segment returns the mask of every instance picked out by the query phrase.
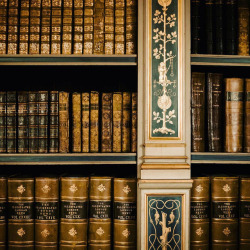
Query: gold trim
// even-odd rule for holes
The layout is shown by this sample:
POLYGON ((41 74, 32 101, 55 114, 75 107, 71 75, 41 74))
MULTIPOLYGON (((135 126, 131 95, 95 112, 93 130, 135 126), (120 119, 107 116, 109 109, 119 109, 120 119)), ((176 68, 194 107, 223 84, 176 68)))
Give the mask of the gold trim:
POLYGON ((142 164, 141 167, 142 171, 144 169, 190 169, 190 165, 186 164, 150 164, 144 163, 146 164, 142 164))
POLYGON ((188 159, 188 157, 186 156, 143 156, 143 159, 188 159))
POLYGON ((186 145, 186 143, 146 143, 142 146, 147 147, 185 147, 186 145))

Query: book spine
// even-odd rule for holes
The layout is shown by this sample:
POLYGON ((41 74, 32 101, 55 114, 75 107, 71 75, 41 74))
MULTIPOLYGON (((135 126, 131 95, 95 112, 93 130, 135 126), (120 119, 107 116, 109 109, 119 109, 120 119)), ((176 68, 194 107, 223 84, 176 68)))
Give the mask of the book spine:
POLYGON ((61 41, 62 23, 62 0, 53 0, 52 3, 52 7, 51 26, 51 54, 61 54, 61 41))
POLYGON ((94 0, 85 0, 84 3, 84 54, 93 54, 94 40, 94 0))
POLYGON ((30 16, 29 9, 30 5, 29 0, 22 0, 20 4, 20 17, 19 36, 19 54, 28 54, 29 50, 29 14, 30 16))
POLYGON ((192 39, 191 44, 191 48, 192 54, 197 54, 201 53, 201 14, 202 16, 201 9, 201 1, 199 0, 191 0, 191 37, 192 39))
POLYGON ((90 139, 89 141, 90 135, 90 110, 89 97, 89 93, 82 93, 82 152, 89 152, 89 145, 90 139))
POLYGON ((90 97, 90 152, 98 152, 99 150, 99 93, 97 92, 91 92, 90 97))
POLYGON ((121 144, 122 134, 122 93, 120 92, 118 92, 113 94, 113 152, 121 152, 121 148, 122 142, 121 144))
POLYGON ((122 117, 122 152, 130 152, 131 150, 131 110, 131 93, 127 92, 123 92, 123 98, 122 117))
POLYGON ((38 93, 35 91, 30 91, 29 94, 29 112, 28 110, 29 116, 29 129, 28 127, 29 135, 29 153, 37 153, 38 151, 38 134, 39 128, 38 109, 38 93))
POLYGON ((6 98, 6 92, 2 92, 1 90, 0 95, 0 153, 6 153, 6 141, 7 137, 6 126, 6 113, 7 109, 6 98))
POLYGON ((137 5, 137 1, 135 0, 126 0, 126 54, 136 54, 137 48, 137 5))
POLYGON ((6 234, 7 224, 7 179, 4 177, 0 177, 0 233, 1 231, 0 238, 0 249, 7 249, 6 243, 6 239, 7 233, 6 234))
POLYGON ((81 94, 79 93, 73 93, 72 96, 72 119, 73 123, 72 132, 72 152, 81 152, 81 143, 82 145, 81 138, 81 94))
POLYGON ((73 0, 63 0, 63 25, 62 44, 62 54, 72 54, 72 32, 73 14, 73 0))
POLYGON ((40 52, 40 25, 41 7, 41 0, 30 0, 30 21, 29 48, 29 54, 39 54, 40 52))
POLYGON ((190 223, 190 235, 191 249, 204 249, 209 250, 209 233, 210 229, 209 225, 210 221, 210 181, 209 177, 198 177, 193 179, 193 186, 191 192, 191 203, 190 208, 191 212, 190 223))
POLYGON ((245 115, 244 137, 244 152, 250 153, 250 79, 246 79, 245 82, 245 115))
POLYGON ((48 101, 49 97, 48 95, 48 91, 39 91, 38 94, 38 122, 39 126, 38 131, 38 139, 39 137, 38 146, 38 153, 44 153, 48 152, 48 110, 49 112, 48 101))
POLYGON ((41 54, 50 54, 50 44, 51 40, 50 36, 51 28, 51 0, 42 0, 42 5, 41 14, 42 12, 41 19, 41 54))
POLYGON ((104 53, 107 54, 114 54, 114 3, 115 5, 114 0, 105 0, 105 17, 104 30, 105 34, 104 43, 104 53))
POLYGON ((250 178, 245 177, 240 179, 240 209, 239 228, 239 249, 243 250, 246 249, 250 249, 250 229, 249 231, 250 225, 250 188, 249 190, 250 184, 250 178))
POLYGON ((28 92, 26 91, 20 91, 22 92, 18 92, 18 111, 17 122, 18 142, 18 152, 21 153, 28 153, 29 151, 29 141, 28 122, 29 117, 28 114, 28 92))
POLYGON ((89 206, 89 226, 88 239, 89 249, 111 249, 111 207, 112 181, 112 177, 90 177, 89 206))
POLYGON ((11 249, 23 247, 26 249, 34 249, 34 178, 9 178, 8 181, 8 243, 8 248, 11 249))
POLYGON ((105 153, 106 152, 112 152, 112 94, 110 93, 102 93, 102 131, 101 136, 102 134, 101 148, 101 152, 105 153))
POLYGON ((192 90, 191 109, 192 129, 192 152, 204 152, 205 150, 205 73, 193 72, 192 75, 192 90))
POLYGON ((132 114, 131 131, 131 152, 133 153, 137 152, 137 93, 132 93, 132 114))
POLYGON ((89 179, 85 177, 61 177, 60 194, 61 200, 60 209, 61 213, 60 222, 60 249, 64 250, 69 249, 80 249, 87 250, 87 239, 88 217, 88 193, 89 179))
POLYGON ((7 112, 6 130, 7 132, 6 133, 7 143, 6 141, 7 149, 7 153, 16 153, 16 132, 17 128, 16 123, 16 99, 16 92, 14 91, 8 91, 7 94, 6 98, 7 100, 7 108, 6 112, 7 112))
POLYGON ((120 55, 125 54, 125 0, 116 0, 115 3, 115 54, 116 54, 120 55))
POLYGON ((83 16, 84 12, 83 8, 84 2, 83 0, 74 0, 74 16, 73 20, 74 26, 73 47, 73 54, 83 54, 83 16))
POLYGON ((205 50, 207 54, 213 54, 214 52, 214 21, 213 17, 214 9, 214 0, 205 0, 205 38, 206 48, 205 50))
POLYGON ((243 105, 244 84, 244 80, 239 78, 225 78, 226 84, 225 90, 226 92, 226 99, 225 112, 226 116, 225 147, 225 152, 241 152, 243 148, 243 112, 244 114, 243 105))
POLYGON ((224 39, 225 41, 224 34, 224 24, 223 26, 224 20, 224 1, 222 0, 215 0, 215 53, 218 54, 224 54, 224 39))
POLYGON ((113 239, 114 249, 119 249, 124 247, 128 249, 136 249, 136 196, 137 184, 136 179, 130 178, 114 178, 114 202, 113 217, 114 221, 113 232, 113 239))
POLYGON ((61 153, 65 153, 69 152, 69 93, 65 92, 59 92, 59 152, 61 153))
POLYGON ((212 245, 212 249, 219 249, 224 248, 233 249, 237 249, 238 239, 238 203, 238 177, 213 177, 211 181, 212 208, 211 239, 212 245))
POLYGON ((58 153, 59 151, 59 95, 58 91, 51 91, 50 94, 50 108, 49 123, 49 134, 50 138, 49 143, 49 152, 52 153, 58 153))
POLYGON ((0 2, 0 54, 6 54, 7 50, 7 12, 8 0, 4 0, 0 2))

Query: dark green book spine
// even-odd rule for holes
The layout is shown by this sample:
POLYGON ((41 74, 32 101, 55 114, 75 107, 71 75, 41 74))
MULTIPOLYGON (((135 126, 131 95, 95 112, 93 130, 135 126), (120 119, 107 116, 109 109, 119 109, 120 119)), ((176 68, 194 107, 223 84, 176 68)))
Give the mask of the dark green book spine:
POLYGON ((5 153, 6 151, 6 92, 0 92, 0 153, 5 153))

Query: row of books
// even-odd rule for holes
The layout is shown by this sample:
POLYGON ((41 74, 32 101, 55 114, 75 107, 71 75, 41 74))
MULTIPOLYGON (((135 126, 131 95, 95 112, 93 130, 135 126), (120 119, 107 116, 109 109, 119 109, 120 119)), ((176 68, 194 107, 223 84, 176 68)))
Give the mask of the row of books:
POLYGON ((213 249, 231 249, 250 250, 250 177, 221 177, 201 177, 193 178, 193 185, 191 193, 191 250, 200 249, 204 250, 213 249))
POLYGON ((250 36, 249 32, 250 22, 249 17, 250 15, 249 0, 207 0, 203 1, 199 0, 192 0, 191 3, 191 26, 192 24, 191 33, 192 54, 216 54, 249 55, 249 50, 250 36))
POLYGON ((137 0, 40 0, 0 0, 0 54, 100 54, 136 54, 137 28, 137 0))
POLYGON ((39 177, 31 178, 27 177, 23 178, 15 177, 6 178, 4 177, 0 178, 0 249, 15 249, 19 248, 32 249, 59 249, 88 249, 94 250, 99 249, 136 249, 136 191, 137 183, 136 178, 126 178, 96 177, 39 177))
POLYGON ((191 102, 192 136, 192 152, 203 152, 207 151, 212 152, 250 152, 250 79, 234 78, 223 78, 223 74, 216 73, 192 72, 192 98, 191 102))
POLYGON ((5 92, 0 92, 0 153, 67 153, 71 151, 74 153, 87 152, 137 152, 137 94, 128 92, 104 93, 95 92, 73 93, 58 91, 9 91, 5 92))

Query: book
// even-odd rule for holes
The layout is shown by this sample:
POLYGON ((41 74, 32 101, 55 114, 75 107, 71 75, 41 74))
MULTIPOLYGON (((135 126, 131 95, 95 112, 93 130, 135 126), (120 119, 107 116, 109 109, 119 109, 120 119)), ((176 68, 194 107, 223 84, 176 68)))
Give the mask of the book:
POLYGON ((88 211, 88 195, 89 177, 61 177, 60 182, 61 182, 60 189, 60 194, 61 202, 60 209, 61 213, 60 224, 60 249, 64 250, 69 249, 87 249, 88 211))
POLYGON ((196 72, 192 72, 192 81, 191 86, 192 90, 191 103, 191 111, 192 129, 191 133, 192 137, 192 152, 204 152, 205 150, 205 73, 196 72))
POLYGON ((239 210, 238 209, 239 181, 239 177, 213 177, 211 180, 211 192, 212 208, 211 231, 211 237, 212 249, 220 249, 224 248, 233 249, 237 249, 238 239, 238 214, 239 210))
POLYGON ((90 178, 89 203, 89 215, 88 238, 88 249, 111 249, 111 220, 112 218, 111 213, 112 203, 111 205, 112 189, 112 177, 102 177, 94 176, 90 178))
POLYGON ((113 146, 112 151, 115 152, 121 152, 121 148, 122 142, 121 144, 122 134, 122 94, 121 92, 116 92, 114 93, 113 94, 113 133, 113 137, 112 142, 113 140, 113 146))
POLYGON ((205 41, 205 50, 204 48, 205 53, 209 54, 213 54, 214 52, 214 13, 214 0, 205 0, 204 12, 205 20, 205 41))
POLYGON ((225 130, 225 152, 241 152, 243 148, 243 108, 244 80, 240 78, 226 78, 225 81, 226 86, 225 87, 225 92, 226 98, 225 105, 226 123, 225 121, 226 126, 225 130))
POLYGON ((123 96, 122 98, 123 102, 122 111, 122 152, 130 152, 131 148, 131 134, 130 130, 131 126, 131 93, 129 92, 123 92, 123 96))
POLYGON ((0 233, 1 231, 0 238, 0 249, 3 250, 7 248, 6 241, 7 231, 6 233, 7 227, 7 181, 6 177, 0 177, 0 233))
POLYGON ((81 152, 81 143, 82 145, 81 136, 81 95, 80 93, 73 93, 72 96, 72 152, 81 152))
POLYGON ((36 177, 35 180, 35 249, 57 249, 58 237, 58 231, 59 209, 59 179, 56 177, 36 177))
POLYGON ((215 26, 214 24, 215 30, 214 28, 215 36, 215 54, 224 54, 225 52, 225 47, 224 49, 225 43, 225 39, 224 22, 225 18, 224 9, 224 1, 222 0, 215 0, 215 4, 214 8, 215 14, 215 26))
POLYGON ((99 150, 99 93, 94 91, 93 90, 90 94, 90 152, 98 152, 99 150))
POLYGON ((190 208, 191 212, 190 221, 190 235, 191 249, 196 249, 209 250, 209 242, 210 220, 210 177, 195 177, 197 178, 192 178, 193 184, 191 191, 191 203, 190 208))
POLYGON ((7 137, 6 130, 6 113, 7 109, 6 98, 6 92, 2 91, 0 93, 0 153, 6 153, 6 141, 7 137))
POLYGON ((8 240, 8 249, 25 248, 30 250, 34 249, 34 179, 26 177, 13 177, 8 179, 8 240))
POLYGON ((90 148, 89 144, 90 142, 90 94, 88 93, 82 93, 82 109, 81 107, 82 113, 82 152, 89 152, 90 148))
POLYGON ((133 153, 137 152, 137 93, 132 93, 132 116, 131 121, 132 119, 131 126, 131 152, 133 153))
POLYGON ((115 54, 120 55, 125 54, 125 0, 116 0, 115 3, 115 54))
POLYGON ((250 79, 245 79, 245 106, 244 129, 244 152, 250 153, 250 79))
POLYGON ((0 54, 6 54, 7 50, 7 24, 8 16, 7 18, 8 11, 7 6, 8 8, 8 0, 4 0, 0 2, 0 54))
POLYGON ((223 120, 222 119, 223 115, 223 111, 222 107, 223 103, 223 75, 218 73, 208 73, 207 78, 207 103, 208 131, 207 135, 208 141, 208 151, 211 152, 221 152, 222 150, 222 138, 223 140, 222 128, 221 124, 223 124, 223 120))

